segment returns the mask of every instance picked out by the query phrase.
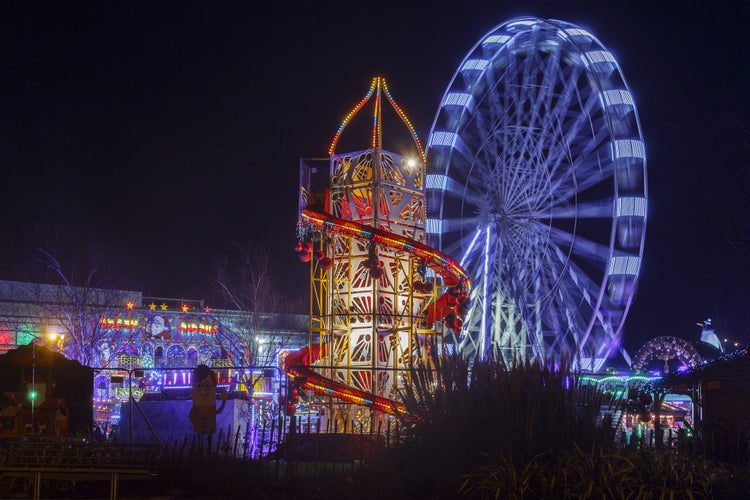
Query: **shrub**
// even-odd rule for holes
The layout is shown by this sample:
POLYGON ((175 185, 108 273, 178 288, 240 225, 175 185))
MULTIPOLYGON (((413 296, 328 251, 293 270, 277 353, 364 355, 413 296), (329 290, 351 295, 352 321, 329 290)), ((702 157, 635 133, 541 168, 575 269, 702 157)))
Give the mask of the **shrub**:
POLYGON ((406 441, 397 451, 393 461, 408 493, 417 496, 424 490, 449 496, 460 488, 459 476, 480 469, 497 456, 493 466, 520 473, 515 477, 502 480, 517 482, 520 489, 536 484, 540 457, 551 460, 578 447, 607 449, 615 447, 615 426, 611 419, 601 419, 600 412, 603 404, 614 405, 618 404, 593 386, 580 384, 565 361, 557 365, 528 361, 520 361, 509 365, 500 360, 477 361, 470 367, 468 361, 456 355, 442 358, 432 357, 433 369, 421 367, 412 372, 412 383, 407 385, 404 396, 405 404, 411 413, 419 416, 418 421, 407 424, 406 441))

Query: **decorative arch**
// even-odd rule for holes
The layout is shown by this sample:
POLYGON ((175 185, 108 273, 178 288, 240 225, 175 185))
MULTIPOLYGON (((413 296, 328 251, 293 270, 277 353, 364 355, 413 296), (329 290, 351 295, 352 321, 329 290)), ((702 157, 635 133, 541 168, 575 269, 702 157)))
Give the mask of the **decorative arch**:
POLYGON ((702 358, 693 345, 687 341, 678 337, 668 336, 662 336, 650 340, 643 345, 634 356, 632 366, 635 371, 644 371, 654 364, 658 361, 662 362, 665 374, 671 371, 670 366, 677 365, 677 369, 689 369, 694 368, 702 362, 702 358))
POLYGON ((186 360, 186 353, 184 347, 178 344, 170 346, 167 350, 166 355, 166 360, 167 366, 172 367, 180 367, 185 366, 186 360))
POLYGON ((194 346, 190 346, 187 351, 187 366, 192 367, 194 367, 198 365, 198 352, 197 350, 194 346))
POLYGON ((164 365, 164 348, 161 346, 157 346, 154 351, 154 366, 157 367, 163 367, 164 365))

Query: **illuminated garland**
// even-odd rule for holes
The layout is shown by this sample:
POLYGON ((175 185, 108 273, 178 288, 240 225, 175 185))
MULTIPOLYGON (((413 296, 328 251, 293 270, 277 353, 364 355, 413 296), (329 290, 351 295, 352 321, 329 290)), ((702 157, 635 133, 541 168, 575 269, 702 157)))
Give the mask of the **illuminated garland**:
POLYGON ((383 412, 393 415, 399 415, 411 420, 416 420, 415 416, 406 411, 405 404, 361 391, 323 377, 310 368, 309 364, 317 359, 324 347, 316 345, 311 352, 308 347, 303 348, 296 351, 287 353, 282 362, 282 366, 285 373, 292 375, 296 378, 301 376, 305 381, 299 385, 314 392, 357 404, 373 407, 383 412))
POLYGON ((328 151, 329 156, 333 155, 336 145, 344 129, 348 124, 349 122, 356 114, 369 100, 376 86, 378 80, 375 78, 365 96, 360 101, 346 116, 339 126, 330 146, 328 151))
POLYGON ((386 83, 384 77, 374 77, 370 87, 366 94, 360 101, 344 118, 338 128, 330 145, 328 152, 329 156, 333 156, 336 145, 342 134, 344 129, 363 106, 367 103, 375 92, 376 98, 373 120, 372 145, 373 148, 382 148, 382 103, 381 90, 384 92, 388 101, 407 127, 417 147, 420 156, 423 162, 426 162, 425 154, 420 140, 413 125, 402 109, 392 97, 386 83))
MULTIPOLYGON (((465 291, 467 297, 471 282, 464 269, 454 260, 423 243, 379 229, 305 208, 299 217, 298 232, 301 240, 298 244, 298 250, 308 263, 313 252, 310 240, 315 232, 326 234, 331 232, 408 252, 441 275, 447 284, 465 291)), ((315 392, 360 405, 365 405, 388 414, 399 415, 412 420, 418 418, 406 412, 405 404, 356 389, 322 376, 310 368, 312 354, 316 359, 325 347, 317 345, 286 354, 282 360, 283 372, 305 379, 298 384, 315 392)), ((384 78, 375 76, 367 93, 342 121, 329 147, 328 156, 333 156, 337 144, 346 126, 375 93, 375 99, 372 128, 372 148, 383 148, 382 113, 382 92, 406 126, 411 134, 423 163, 426 163, 424 150, 413 126, 402 109, 391 96, 384 78)), ((289 411, 294 412, 294 402, 289 411)))
POLYGON ((382 97, 380 85, 378 83, 376 93, 376 97, 373 116, 372 147, 375 148, 382 148, 382 128, 381 109, 382 97))

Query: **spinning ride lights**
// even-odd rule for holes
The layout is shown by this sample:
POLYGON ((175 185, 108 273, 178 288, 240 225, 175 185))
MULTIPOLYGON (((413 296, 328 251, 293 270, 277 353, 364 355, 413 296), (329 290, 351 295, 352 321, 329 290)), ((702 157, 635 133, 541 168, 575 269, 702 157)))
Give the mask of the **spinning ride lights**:
POLYGON ((445 339, 470 357, 484 358, 494 351, 508 360, 569 357, 577 368, 596 371, 621 348, 621 332, 636 290, 645 237, 647 197, 646 192, 646 156, 635 103, 615 58, 590 32, 569 22, 523 17, 498 25, 481 38, 460 64, 443 97, 427 140, 427 228, 429 244, 455 259, 466 269, 473 283, 470 307, 460 334, 445 339))
POLYGON ((377 77, 363 99, 342 122, 329 150, 327 178, 315 188, 313 177, 323 171, 302 160, 297 253, 302 261, 310 264, 311 302, 310 347, 286 356, 285 370, 298 379, 303 388, 361 406, 340 407, 330 413, 344 423, 356 419, 367 426, 372 424, 361 405, 377 411, 378 419, 384 413, 404 413, 403 405, 398 402, 400 390, 410 382, 410 369, 418 363, 429 364, 431 350, 440 349, 443 329, 447 327, 460 332, 461 312, 468 308, 469 278, 457 262, 426 244, 425 173, 424 153, 411 123, 391 96, 384 79, 377 77), (370 148, 356 152, 336 154, 335 147, 345 127, 372 97, 375 103, 370 148), (382 104, 385 97, 410 133, 414 147, 400 154, 383 149, 382 104))

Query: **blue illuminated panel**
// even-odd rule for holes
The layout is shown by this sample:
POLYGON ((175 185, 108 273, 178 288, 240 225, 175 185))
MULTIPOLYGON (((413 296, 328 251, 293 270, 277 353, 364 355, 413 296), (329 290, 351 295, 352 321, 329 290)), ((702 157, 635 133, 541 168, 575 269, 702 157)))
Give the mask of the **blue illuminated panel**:
POLYGON ((640 265, 640 258, 635 256, 616 256, 611 259, 608 275, 628 275, 637 276, 640 265))
POLYGON ((617 199, 616 204, 616 216, 619 217, 629 216, 644 217, 646 216, 646 199, 642 197, 622 197, 617 199))

